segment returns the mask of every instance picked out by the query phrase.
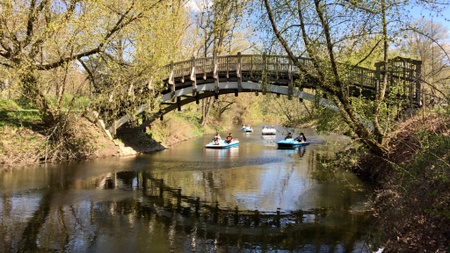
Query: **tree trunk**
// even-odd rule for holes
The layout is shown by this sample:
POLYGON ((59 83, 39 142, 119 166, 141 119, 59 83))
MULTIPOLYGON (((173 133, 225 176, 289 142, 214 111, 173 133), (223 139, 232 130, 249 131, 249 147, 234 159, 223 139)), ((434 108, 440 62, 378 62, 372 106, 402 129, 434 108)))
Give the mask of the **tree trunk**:
POLYGON ((41 117, 44 124, 48 126, 53 126, 56 122, 56 117, 54 109, 43 93, 41 91, 39 87, 38 82, 34 74, 33 70, 25 70, 25 73, 20 77, 22 91, 24 96, 38 109, 41 114, 41 117))
POLYGON ((210 109, 214 98, 213 97, 209 97, 202 100, 202 116, 200 120, 200 123, 203 127, 206 124, 210 109))

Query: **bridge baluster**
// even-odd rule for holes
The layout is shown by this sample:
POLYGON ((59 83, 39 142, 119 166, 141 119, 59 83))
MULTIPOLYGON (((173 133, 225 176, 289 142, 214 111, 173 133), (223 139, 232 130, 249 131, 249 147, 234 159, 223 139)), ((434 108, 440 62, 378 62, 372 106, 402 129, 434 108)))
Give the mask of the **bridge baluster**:
POLYGON ((171 94, 171 95, 172 100, 175 96, 175 89, 176 91, 174 76, 174 64, 172 60, 170 66, 171 72, 168 82, 170 86, 171 94))
POLYGON ((207 79, 206 74, 206 58, 204 58, 203 60, 202 58, 203 72, 203 80, 206 80, 207 79))
POLYGON ((228 56, 224 59, 226 59, 226 80, 229 81, 229 57, 228 56))
POLYGON ((262 84, 262 91, 263 95, 265 95, 268 87, 268 82, 267 77, 268 79, 267 71, 267 67, 268 63, 267 56, 265 53, 263 53, 262 58, 263 59, 262 62, 261 74, 262 84))
POLYGON ((197 82, 196 75, 195 60, 196 62, 195 57, 192 57, 191 60, 191 68, 190 79, 192 83, 192 95, 195 96, 197 95, 197 82))
POLYGON ((218 60, 216 52, 213 56, 213 77, 214 81, 215 95, 216 100, 218 98, 219 88, 219 84, 218 67, 218 60))
POLYGON ((238 52, 238 63, 237 68, 236 72, 237 70, 238 84, 238 90, 239 92, 242 91, 242 71, 241 67, 242 61, 242 56, 240 52, 238 52))

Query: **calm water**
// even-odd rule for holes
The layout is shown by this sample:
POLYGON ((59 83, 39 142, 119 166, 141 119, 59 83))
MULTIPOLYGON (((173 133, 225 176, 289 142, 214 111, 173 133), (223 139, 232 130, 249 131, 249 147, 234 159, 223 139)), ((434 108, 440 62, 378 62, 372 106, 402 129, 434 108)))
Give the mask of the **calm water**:
POLYGON ((239 147, 223 150, 210 150, 202 147, 212 139, 210 135, 188 141, 170 149, 147 155, 135 157, 111 159, 52 166, 43 166, 0 172, 0 252, 368 252, 367 239, 370 232, 370 215, 364 211, 364 203, 367 199, 365 188, 359 180, 349 173, 324 168, 316 162, 320 157, 332 155, 340 147, 330 143, 344 144, 346 139, 336 136, 320 136, 308 129, 304 131, 312 145, 295 150, 277 150, 276 141, 283 138, 286 131, 280 128, 277 136, 261 136, 261 127, 254 127, 254 133, 244 134, 237 127, 232 134, 241 141, 239 147))

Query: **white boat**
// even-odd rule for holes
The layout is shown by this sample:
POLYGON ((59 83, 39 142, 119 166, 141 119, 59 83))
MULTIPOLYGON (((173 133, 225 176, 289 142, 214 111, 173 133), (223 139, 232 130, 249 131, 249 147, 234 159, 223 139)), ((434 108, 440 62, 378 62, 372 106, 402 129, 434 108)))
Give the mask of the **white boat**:
POLYGON ((253 132, 253 128, 251 127, 244 126, 243 128, 242 126, 242 131, 245 132, 253 132))
POLYGON ((239 140, 236 140, 234 139, 229 143, 224 140, 220 140, 216 142, 212 141, 209 143, 205 145, 205 148, 225 149, 238 146, 239 144, 239 140))
POLYGON ((275 128, 266 127, 262 129, 262 135, 276 135, 277 132, 275 128))

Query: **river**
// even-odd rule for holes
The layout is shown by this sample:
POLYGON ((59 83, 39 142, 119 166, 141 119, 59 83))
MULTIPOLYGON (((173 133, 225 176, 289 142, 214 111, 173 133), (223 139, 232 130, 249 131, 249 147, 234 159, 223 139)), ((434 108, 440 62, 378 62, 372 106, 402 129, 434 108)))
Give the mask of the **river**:
POLYGON ((364 207, 368 193, 363 183, 351 173, 322 166, 318 160, 324 157, 331 157, 347 143, 346 137, 330 135, 318 135, 311 129, 302 129, 311 145, 294 150, 277 150, 276 143, 288 130, 279 127, 277 136, 261 136, 261 126, 256 126, 253 133, 242 133, 237 126, 232 135, 240 141, 239 147, 223 150, 212 150, 203 148, 213 136, 208 135, 181 143, 169 149, 149 154, 123 158, 112 158, 66 164, 33 166, 26 168, 0 171, 0 252, 276 252, 370 252, 368 245, 372 218, 364 207))

